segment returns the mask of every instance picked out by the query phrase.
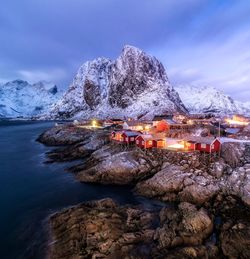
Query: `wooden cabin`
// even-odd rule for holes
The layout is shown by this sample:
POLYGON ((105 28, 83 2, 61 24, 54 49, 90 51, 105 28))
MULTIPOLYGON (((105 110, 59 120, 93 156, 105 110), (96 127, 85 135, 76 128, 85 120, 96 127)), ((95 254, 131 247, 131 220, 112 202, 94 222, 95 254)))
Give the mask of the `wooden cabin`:
POLYGON ((111 119, 109 120, 113 122, 113 124, 118 125, 123 125, 124 121, 120 119, 111 119))
POLYGON ((141 131, 147 131, 152 127, 152 123, 148 122, 137 121, 135 120, 131 120, 129 121, 125 121, 123 124, 123 128, 124 130, 141 131))
POLYGON ((219 152, 221 148, 221 143, 219 139, 218 138, 206 137, 195 137, 184 141, 184 145, 185 149, 190 150, 198 150, 200 151, 209 153, 214 152, 219 152))
POLYGON ((111 134, 111 140, 119 142, 123 142, 123 139, 122 134, 125 132, 121 131, 113 131, 111 134))
POLYGON ((166 146, 166 140, 164 139, 154 139, 153 142, 153 147, 158 148, 165 148, 166 146))
POLYGON ((137 138, 140 134, 140 132, 132 131, 124 131, 121 136, 122 138, 122 142, 126 144, 135 144, 136 142, 136 136, 137 138))
POLYGON ((141 134, 143 135, 139 135, 136 139, 136 145, 141 148, 150 148, 154 147, 154 140, 152 135, 148 134, 141 134))
POLYGON ((154 117, 152 121, 153 123, 154 128, 155 127, 156 127, 158 123, 162 121, 163 120, 171 120, 173 119, 173 115, 157 115, 155 116, 154 117))
POLYGON ((156 138, 154 137, 150 134, 141 134, 143 135, 139 135, 136 139, 136 144, 138 147, 147 149, 150 148, 165 148, 166 146, 166 140, 164 139, 156 138))

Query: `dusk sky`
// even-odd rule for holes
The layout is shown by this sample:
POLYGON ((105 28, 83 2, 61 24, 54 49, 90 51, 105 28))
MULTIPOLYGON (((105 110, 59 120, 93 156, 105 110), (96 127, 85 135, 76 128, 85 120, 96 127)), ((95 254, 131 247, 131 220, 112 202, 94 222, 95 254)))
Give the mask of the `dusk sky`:
POLYGON ((134 45, 155 56, 165 65, 170 80, 173 85, 180 84, 209 85, 221 89, 236 99, 244 101, 250 101, 250 1, 246 0, 128 0, 121 1, 116 0, 9 0, 1 3, 0 14, 0 82, 19 78, 33 82, 41 80, 52 81, 65 88, 69 85, 79 66, 86 61, 101 56, 116 58, 125 44, 134 45))

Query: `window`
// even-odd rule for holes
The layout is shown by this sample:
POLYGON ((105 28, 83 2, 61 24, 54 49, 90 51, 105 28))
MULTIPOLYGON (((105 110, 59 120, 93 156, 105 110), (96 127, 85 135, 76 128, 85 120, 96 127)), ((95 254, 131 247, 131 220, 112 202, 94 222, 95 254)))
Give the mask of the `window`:
POLYGON ((214 145, 215 144, 211 145, 211 149, 214 149, 214 145))
POLYGON ((150 139, 149 144, 150 145, 152 145, 152 141, 150 139))
POLYGON ((136 144, 139 144, 139 140, 136 140, 136 144))
POLYGON ((201 144, 201 148, 206 148, 206 144, 201 144))
POLYGON ((146 142, 142 141, 142 145, 146 144, 144 143, 146 142))
POLYGON ((126 141, 128 141, 128 137, 126 137, 126 141))
POLYGON ((134 141, 134 137, 131 137, 131 141, 134 141))

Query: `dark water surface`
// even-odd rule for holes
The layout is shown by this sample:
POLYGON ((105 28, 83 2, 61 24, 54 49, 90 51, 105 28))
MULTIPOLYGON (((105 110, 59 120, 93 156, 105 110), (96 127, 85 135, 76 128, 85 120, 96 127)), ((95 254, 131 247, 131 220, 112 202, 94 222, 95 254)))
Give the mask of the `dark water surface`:
POLYGON ((45 154, 50 148, 36 142, 35 140, 40 133, 54 125, 52 122, 0 122, 0 258, 44 258, 47 250, 46 246, 48 241, 48 216, 58 210, 65 207, 74 205, 87 200, 96 199, 107 197, 115 198, 119 203, 140 203, 146 206, 151 206, 147 200, 133 196, 129 188, 125 187, 105 186, 86 184, 82 184, 76 181, 73 175, 63 170, 70 164, 44 164, 45 154))

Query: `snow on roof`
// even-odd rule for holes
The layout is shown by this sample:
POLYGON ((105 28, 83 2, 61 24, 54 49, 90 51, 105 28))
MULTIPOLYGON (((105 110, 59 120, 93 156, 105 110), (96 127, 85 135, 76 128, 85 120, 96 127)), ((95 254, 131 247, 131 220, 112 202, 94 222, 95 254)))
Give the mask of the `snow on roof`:
POLYGON ((127 125, 130 126, 142 126, 145 124, 143 122, 139 121, 126 121, 125 123, 129 124, 127 125))
POLYGON ((173 115, 156 115, 155 117, 154 115, 153 121, 160 121, 166 119, 164 120, 171 119, 173 118, 173 115))
POLYGON ((227 128, 225 129, 226 133, 235 134, 236 134, 242 129, 236 128, 227 128))
POLYGON ((217 138, 211 137, 190 137, 186 139, 187 142, 198 143, 207 144, 211 145, 215 140, 221 141, 217 138))
POLYGON ((141 133, 140 132, 130 131, 124 131, 123 134, 125 134, 127 136, 131 137, 141 135, 141 133))
POLYGON ((169 124, 178 124, 176 122, 171 119, 166 119, 166 122, 169 124))
POLYGON ((152 135, 150 134, 143 134, 139 136, 141 137, 145 140, 153 140, 154 139, 152 135))

